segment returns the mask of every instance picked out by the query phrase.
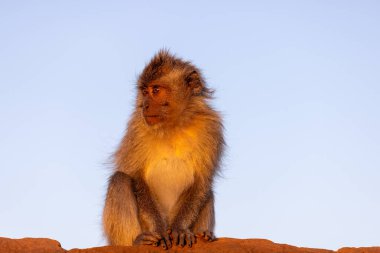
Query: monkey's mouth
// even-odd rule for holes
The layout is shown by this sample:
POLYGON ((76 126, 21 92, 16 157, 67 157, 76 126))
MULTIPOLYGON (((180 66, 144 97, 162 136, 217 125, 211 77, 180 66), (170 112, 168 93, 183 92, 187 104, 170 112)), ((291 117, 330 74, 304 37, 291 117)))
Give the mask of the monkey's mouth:
POLYGON ((159 115, 144 115, 145 121, 150 125, 154 125, 158 123, 162 120, 162 117, 159 115))

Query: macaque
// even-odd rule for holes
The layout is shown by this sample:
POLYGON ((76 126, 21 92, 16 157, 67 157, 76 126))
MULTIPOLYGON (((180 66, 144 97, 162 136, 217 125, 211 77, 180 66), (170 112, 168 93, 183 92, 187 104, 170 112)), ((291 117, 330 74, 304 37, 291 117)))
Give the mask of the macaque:
POLYGON ((110 245, 154 245, 167 249, 175 245, 191 247, 199 239, 209 241, 215 240, 214 231, 215 221, 213 183, 218 172, 224 147, 223 128, 221 117, 208 103, 212 96, 212 91, 207 87, 200 70, 191 63, 178 58, 166 50, 160 50, 145 67, 137 81, 137 95, 135 109, 130 118, 125 135, 114 155, 114 171, 110 179, 103 214, 103 224, 105 235, 110 245))

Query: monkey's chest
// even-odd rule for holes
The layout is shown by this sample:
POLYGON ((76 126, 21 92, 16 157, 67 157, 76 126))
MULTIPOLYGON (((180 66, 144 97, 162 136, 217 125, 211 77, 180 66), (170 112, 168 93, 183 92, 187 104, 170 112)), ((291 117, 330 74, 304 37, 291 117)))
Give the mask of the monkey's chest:
POLYGON ((158 207, 165 218, 170 219, 171 217, 170 213, 181 195, 194 181, 194 172, 193 167, 189 160, 174 155, 170 153, 151 160, 147 165, 145 177, 146 181, 153 196, 158 203, 158 207))

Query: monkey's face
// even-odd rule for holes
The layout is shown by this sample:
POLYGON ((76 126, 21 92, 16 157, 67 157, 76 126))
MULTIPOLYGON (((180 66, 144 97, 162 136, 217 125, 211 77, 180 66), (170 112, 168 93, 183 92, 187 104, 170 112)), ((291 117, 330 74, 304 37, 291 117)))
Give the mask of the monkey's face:
POLYGON ((147 124, 151 126, 158 125, 168 125, 177 121, 186 107, 187 102, 187 98, 186 94, 182 94, 176 89, 172 85, 166 84, 159 82, 152 82, 152 83, 141 88, 142 104, 142 113, 145 120, 147 124))
POLYGON ((167 87, 157 84, 151 84, 153 85, 143 86, 141 90, 142 97, 142 109, 143 115, 145 120, 148 125, 155 125, 165 120, 165 117, 169 108, 170 89, 167 87))

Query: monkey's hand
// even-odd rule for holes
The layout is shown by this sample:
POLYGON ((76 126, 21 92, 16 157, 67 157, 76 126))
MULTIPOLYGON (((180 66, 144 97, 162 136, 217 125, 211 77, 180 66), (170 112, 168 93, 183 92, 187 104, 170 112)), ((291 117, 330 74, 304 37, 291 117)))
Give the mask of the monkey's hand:
POLYGON ((191 246, 196 243, 195 237, 193 233, 188 229, 178 229, 172 228, 174 229, 169 229, 168 232, 170 234, 170 238, 172 239, 173 244, 183 247, 186 245, 189 247, 193 247, 191 246))
POLYGON ((196 234, 197 239, 198 238, 201 238, 203 240, 208 241, 210 242, 215 240, 216 239, 214 233, 212 231, 206 230, 207 231, 200 232, 196 234))
POLYGON ((148 232, 144 232, 139 235, 136 238, 133 243, 133 245, 152 245, 157 247, 157 246, 161 245, 162 248, 166 250, 172 247, 172 245, 168 233, 148 232))

